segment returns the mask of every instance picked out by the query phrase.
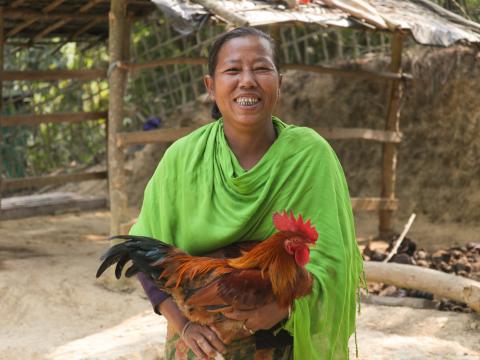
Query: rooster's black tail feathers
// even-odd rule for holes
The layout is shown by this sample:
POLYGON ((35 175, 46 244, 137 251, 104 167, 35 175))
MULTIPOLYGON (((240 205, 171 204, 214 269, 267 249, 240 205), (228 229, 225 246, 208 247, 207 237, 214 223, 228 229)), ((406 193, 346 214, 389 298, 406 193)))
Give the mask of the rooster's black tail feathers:
POLYGON ((170 248, 170 246, 158 240, 149 237, 129 235, 112 236, 110 239, 123 239, 127 241, 113 246, 101 257, 102 263, 96 273, 97 278, 101 276, 106 269, 116 263, 115 274, 116 278, 119 279, 125 266, 130 259, 133 263, 126 271, 125 276, 130 277, 141 271, 155 278, 160 275, 160 269, 156 269, 151 265, 162 259, 166 254, 170 248))

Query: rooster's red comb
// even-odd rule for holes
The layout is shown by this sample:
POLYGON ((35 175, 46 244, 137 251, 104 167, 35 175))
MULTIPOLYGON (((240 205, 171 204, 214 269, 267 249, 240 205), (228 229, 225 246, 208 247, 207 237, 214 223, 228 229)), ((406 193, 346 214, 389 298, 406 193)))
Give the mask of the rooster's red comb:
POLYGON ((304 222, 300 213, 297 220, 291 210, 290 215, 285 211, 281 213, 275 213, 273 216, 273 221, 275 226, 277 230, 281 231, 285 231, 299 233, 303 235, 310 243, 315 243, 318 237, 318 234, 315 228, 311 225, 311 221, 304 222))

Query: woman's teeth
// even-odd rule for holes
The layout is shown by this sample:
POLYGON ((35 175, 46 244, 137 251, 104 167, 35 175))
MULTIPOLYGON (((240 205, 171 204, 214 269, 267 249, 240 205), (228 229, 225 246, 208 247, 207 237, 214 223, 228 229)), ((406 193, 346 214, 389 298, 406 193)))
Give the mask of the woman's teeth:
POLYGON ((259 99, 257 98, 252 98, 240 97, 242 98, 237 98, 236 101, 239 105, 244 106, 250 106, 254 105, 259 102, 259 99))

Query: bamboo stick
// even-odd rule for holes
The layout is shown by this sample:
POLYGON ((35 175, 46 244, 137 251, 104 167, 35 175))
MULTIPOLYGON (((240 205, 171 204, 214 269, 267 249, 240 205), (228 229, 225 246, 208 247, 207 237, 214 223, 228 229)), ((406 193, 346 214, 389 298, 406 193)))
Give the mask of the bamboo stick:
POLYGON ((67 0, 53 0, 55 1, 51 1, 51 3, 44 8, 43 7, 42 12, 49 12, 53 10, 66 1, 67 0))
POLYGON ((22 23, 21 23, 13 28, 7 33, 7 37, 11 37, 15 35, 25 28, 26 28, 38 20, 39 19, 33 18, 28 20, 27 20, 22 23))
MULTIPOLYGON (((408 74, 399 72, 379 71, 355 70, 350 70, 326 66, 290 63, 288 64, 282 64, 281 68, 285 70, 300 70, 346 77, 355 77, 377 79, 384 79, 388 80, 397 79, 410 79, 413 77, 408 74)), ((166 58, 144 63, 130 63, 124 62, 120 63, 120 67, 134 72, 136 71, 169 65, 178 64, 204 65, 208 62, 206 58, 199 58, 176 57, 174 58, 166 58)))
MULTIPOLYGON (((38 41, 41 38, 58 28, 61 27, 69 22, 69 19, 62 19, 64 20, 60 20, 49 26, 35 36, 33 39, 34 42, 38 41)), ((82 6, 78 9, 78 13, 83 13, 87 12, 87 11, 98 3, 102 1, 103 0, 89 0, 91 1, 87 3, 82 6)), ((61 4, 64 0, 61 1, 59 0, 61 4)))
MULTIPOLYGON (((389 143, 383 144, 382 176, 381 180, 382 186, 381 193, 381 197, 386 198, 395 198, 395 192, 396 172, 397 152, 395 144, 389 143)), ((390 92, 385 129, 387 131, 399 132, 400 109, 400 105, 402 97, 402 81, 393 79, 390 85, 390 92)), ((390 69, 391 72, 401 74, 402 66, 402 58, 403 38, 401 34, 395 33, 391 42, 392 50, 390 69)), ((379 212, 379 237, 384 238, 389 237, 393 232, 393 211, 387 210, 379 212)))
POLYGON ((392 249, 387 256, 382 262, 387 263, 397 252, 404 239, 415 219, 416 215, 415 213, 412 213, 407 223, 404 228, 404 229, 396 241, 392 249))
POLYGON ((337 41, 336 42, 337 54, 337 59, 344 59, 343 48, 343 32, 342 32, 339 30, 338 30, 334 32, 337 41))
POLYGON ((24 3, 25 0, 15 0, 11 3, 10 7, 13 8, 20 6, 23 2, 24 3))
MULTIPOLYGON (((175 128, 167 128, 149 131, 148 132, 140 131, 136 132, 120 133, 117 134, 117 146, 122 148, 142 144, 153 143, 172 142, 188 134, 198 128, 198 126, 175 128)), ((388 142, 397 143, 401 142, 402 134, 393 132, 377 130, 357 128, 320 128, 316 127, 312 128, 327 139, 333 140, 346 139, 360 139, 381 142, 388 142)))
POLYGON ((35 114, 20 115, 4 116, 0 116, 0 125, 4 127, 11 127, 19 125, 35 125, 43 123, 80 122, 84 121, 95 120, 107 117, 107 112, 103 111, 97 111, 95 112, 88 112, 66 113, 43 114, 39 115, 35 114))
POLYGON ((139 144, 156 143, 168 142, 172 142, 190 133, 199 127, 184 127, 182 128, 166 128, 157 130, 153 130, 145 132, 143 131, 124 133, 118 133, 117 138, 116 147, 123 148, 139 144))
MULTIPOLYGON (((0 6, 0 72, 3 72, 4 64, 4 46, 5 42, 4 25, 4 8, 0 6)), ((0 151, 0 216, 1 218, 2 208, 1 204, 2 202, 2 193, 4 184, 3 183, 3 159, 1 155, 3 153, 0 151)), ((0 76, 0 116, 3 112, 3 77, 0 76)), ((3 142, 3 136, 2 125, 0 121, 0 150, 3 142)))
POLYGON ((321 34, 322 49, 324 58, 325 61, 328 62, 330 61, 330 57, 328 49, 328 45, 326 39, 324 38, 330 34, 327 32, 325 32, 321 34))
POLYGON ((107 75, 107 71, 104 69, 82 69, 80 70, 47 70, 25 71, 4 71, 0 73, 3 81, 22 81, 26 80, 37 81, 44 81, 67 80, 72 79, 85 80, 106 79, 107 75))
POLYGON ((84 26, 77 30, 77 31, 67 38, 67 40, 62 42, 52 51, 51 51, 50 55, 53 55, 63 47, 66 43, 70 42, 76 38, 80 35, 87 31, 94 26, 100 21, 98 20, 93 20, 89 22, 84 26))
POLYGON ((399 132, 388 131, 368 129, 362 128, 320 128, 314 127, 313 129, 317 131, 321 135, 327 139, 331 140, 344 139, 359 139, 375 141, 385 143, 401 143, 403 135, 399 132))
POLYGON ((5 18, 10 19, 24 19, 47 20, 98 20, 107 21, 108 17, 104 15, 78 14, 52 13, 45 13, 37 11, 27 10, 17 10, 8 8, 4 12, 5 18))
POLYGON ((68 20, 66 19, 62 20, 60 20, 49 26, 48 26, 34 36, 32 40, 35 42, 47 35, 53 31, 61 27, 67 23, 68 23, 68 20))
MULTIPOLYGON (((117 138, 117 134, 121 129, 124 116, 124 95, 127 73, 116 67, 112 71, 109 80, 109 90, 108 136, 107 151, 108 155, 109 197, 109 203, 111 212, 110 235, 118 234, 120 230, 120 225, 125 222, 127 203, 127 199, 125 191, 125 181, 124 158, 122 150, 116 146, 117 138)), ((126 23, 126 0, 111 0, 109 18, 109 51, 110 65, 121 61, 125 61, 125 51, 126 47, 124 43, 126 35, 125 31, 126 23)))
POLYGON ((377 79, 382 80, 405 79, 412 79, 411 75, 403 73, 398 73, 379 71, 355 70, 350 70, 325 66, 315 65, 293 64, 284 64, 281 68, 288 70, 300 70, 317 73, 334 75, 335 76, 354 78, 354 77, 361 78, 377 79))
POLYGON ((480 314, 480 282, 459 276, 421 267, 403 264, 366 261, 364 264, 365 273, 367 281, 389 284, 404 288, 413 289, 424 291, 431 293, 438 297, 465 303, 475 311, 480 314))
MULTIPOLYGON (((25 28, 26 28, 40 19, 39 17, 34 17, 32 18, 27 20, 21 23, 13 28, 8 32, 7 36, 11 37, 11 36, 15 35, 25 28)), ((44 14, 48 13, 53 10, 64 2, 66 1, 64 0, 56 0, 51 3, 42 9, 42 13, 44 14)))
POLYGON ((8 190, 6 191, 28 188, 35 188, 42 187, 48 185, 57 185, 64 184, 68 182, 81 182, 90 180, 107 179, 107 171, 98 171, 96 172, 81 173, 71 174, 51 175, 47 176, 33 177, 18 179, 10 179, 4 180, 3 186, 3 190, 8 190))

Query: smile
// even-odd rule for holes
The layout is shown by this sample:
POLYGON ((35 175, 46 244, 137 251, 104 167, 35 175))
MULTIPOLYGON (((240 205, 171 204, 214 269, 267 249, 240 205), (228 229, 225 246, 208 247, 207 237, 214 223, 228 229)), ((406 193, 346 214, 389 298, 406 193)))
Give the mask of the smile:
POLYGON ((261 100, 258 98, 244 97, 240 97, 236 99, 235 98, 235 102, 242 106, 252 106, 258 103, 261 100))

